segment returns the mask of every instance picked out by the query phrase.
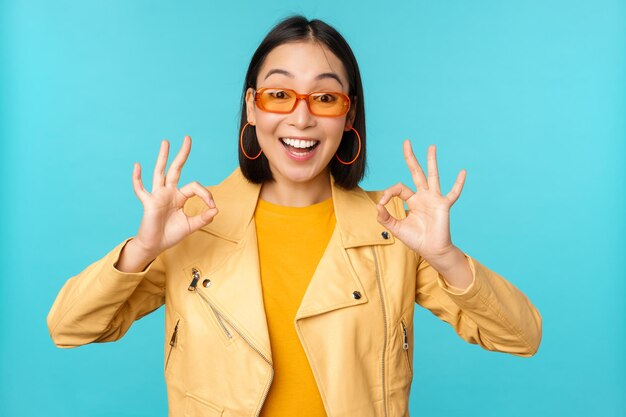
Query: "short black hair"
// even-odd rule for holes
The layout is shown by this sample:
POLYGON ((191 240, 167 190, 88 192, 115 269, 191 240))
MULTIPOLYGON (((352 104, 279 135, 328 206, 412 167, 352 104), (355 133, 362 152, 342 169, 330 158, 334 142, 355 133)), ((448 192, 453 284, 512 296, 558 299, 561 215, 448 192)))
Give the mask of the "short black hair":
MULTIPOLYGON (((330 25, 318 19, 309 20, 301 15, 294 15, 284 19, 274 26, 262 41, 253 55, 247 71, 243 87, 241 116, 239 133, 247 123, 246 93, 249 88, 256 89, 256 81, 261 67, 266 57, 273 49, 282 44, 305 40, 317 41, 323 44, 339 58, 346 71, 349 83, 349 95, 352 103, 356 105, 356 111, 353 126, 359 133, 361 141, 361 150, 357 160, 352 164, 346 166, 333 157, 329 163, 330 171, 336 184, 346 189, 351 189, 357 186, 364 176, 366 164, 366 136, 363 92, 359 68, 355 57, 350 47, 342 35, 330 25)), ((264 154, 253 160, 246 158, 238 141, 239 164, 243 174, 249 181, 259 184, 273 179, 268 160, 264 154)), ((344 132, 337 154, 343 161, 352 161, 358 150, 358 140, 354 131, 344 132)), ((244 131, 242 141, 248 155, 257 155, 260 151, 255 128, 249 125, 244 131)))

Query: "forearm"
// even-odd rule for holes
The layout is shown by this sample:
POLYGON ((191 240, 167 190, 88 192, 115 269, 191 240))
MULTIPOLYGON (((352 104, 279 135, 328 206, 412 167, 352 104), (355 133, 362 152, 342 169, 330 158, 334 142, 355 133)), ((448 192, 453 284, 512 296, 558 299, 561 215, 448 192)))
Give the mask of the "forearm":
POLYGON ((66 282, 59 292, 47 316, 47 322, 50 334, 55 344, 60 347, 73 347, 97 341, 118 340, 136 319, 159 307, 164 301, 164 266, 158 258, 147 266, 145 271, 134 273, 122 272, 114 267, 126 241, 118 245, 106 255, 66 282))
POLYGON ((416 302, 428 309, 443 320, 451 324, 459 335, 468 342, 480 344, 484 349, 509 353, 521 356, 532 356, 537 350, 541 341, 542 329, 542 317, 526 295, 500 275, 484 266, 475 259, 464 254, 474 281, 462 291, 457 291, 447 285, 445 277, 424 259, 418 264, 416 296, 416 302))
POLYGON ((427 259, 428 263, 438 272, 444 277, 446 282, 458 289, 463 290, 467 289, 473 281, 473 275, 468 260, 462 251, 455 246, 450 252, 436 259, 427 259))
POLYGON ((126 243, 121 252, 118 260, 114 267, 121 272, 132 273, 143 272, 156 256, 149 254, 138 245, 137 241, 133 238, 126 243))

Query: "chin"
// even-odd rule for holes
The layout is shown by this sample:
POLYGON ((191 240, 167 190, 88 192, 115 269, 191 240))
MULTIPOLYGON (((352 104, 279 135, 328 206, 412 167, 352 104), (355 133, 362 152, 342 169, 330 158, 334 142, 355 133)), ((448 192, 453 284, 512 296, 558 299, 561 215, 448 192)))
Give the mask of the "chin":
POLYGON ((274 175, 274 177, 277 181, 282 180, 288 181, 294 183, 299 183, 304 184, 313 181, 318 180, 331 172, 327 169, 313 170, 310 168, 287 168, 279 171, 278 175, 274 175))

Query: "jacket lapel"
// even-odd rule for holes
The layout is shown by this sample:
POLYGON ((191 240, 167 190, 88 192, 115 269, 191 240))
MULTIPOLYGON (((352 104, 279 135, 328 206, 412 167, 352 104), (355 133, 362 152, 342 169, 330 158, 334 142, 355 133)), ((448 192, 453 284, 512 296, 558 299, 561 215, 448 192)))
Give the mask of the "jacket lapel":
POLYGON ((256 230, 253 222, 232 253, 226 256, 223 263, 206 275, 211 281, 211 285, 206 288, 198 285, 198 291, 203 291, 203 293, 241 336, 262 353, 267 359, 271 361, 271 350, 262 293, 256 234, 256 230))
MULTIPOLYGON (((336 224, 335 230, 308 286, 296 316, 296 320, 317 315, 341 308, 359 305, 368 302, 367 291, 355 269, 355 264, 365 260, 350 256, 350 249, 371 245, 384 245, 393 243, 393 237, 389 234, 386 240, 381 233, 386 230, 377 222, 377 214, 376 205, 370 198, 365 191, 360 188, 346 190, 336 185, 335 180, 331 177, 333 203, 335 208, 336 224)), ((375 276, 374 265, 371 261, 365 268, 375 276)))
MULTIPOLYGON (((227 256, 223 263, 207 273, 212 283, 208 288, 198 287, 244 338, 252 342, 260 352, 271 358, 271 351, 262 294, 254 214, 261 186, 248 182, 238 168, 220 184, 210 189, 220 212, 211 223, 200 229, 234 244, 234 251, 227 256)), ((389 234, 386 240, 381 233, 386 230, 376 221, 376 205, 363 189, 346 190, 336 185, 331 176, 332 197, 335 209, 336 227, 305 293, 296 315, 296 320, 317 315, 337 309, 367 303, 368 297, 349 256, 349 249, 369 245, 384 245, 394 243, 394 238, 389 234), (359 291, 360 297, 352 294, 359 291)))

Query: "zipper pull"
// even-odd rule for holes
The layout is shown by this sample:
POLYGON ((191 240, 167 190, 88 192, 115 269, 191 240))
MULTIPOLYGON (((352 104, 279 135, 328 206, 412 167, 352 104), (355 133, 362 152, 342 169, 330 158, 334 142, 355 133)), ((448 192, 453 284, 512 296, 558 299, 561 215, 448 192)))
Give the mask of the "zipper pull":
POLYGON ((170 345, 170 346, 174 347, 176 343, 177 337, 177 331, 179 322, 177 322, 175 326, 175 328, 169 343, 170 345))
POLYGON ((408 341, 407 331, 404 322, 402 322, 403 334, 403 350, 408 350, 409 346, 408 341))
POLYGON ((192 268, 192 280, 188 288, 188 291, 192 291, 196 290, 197 283, 200 277, 200 275, 198 269, 194 268, 192 268))

